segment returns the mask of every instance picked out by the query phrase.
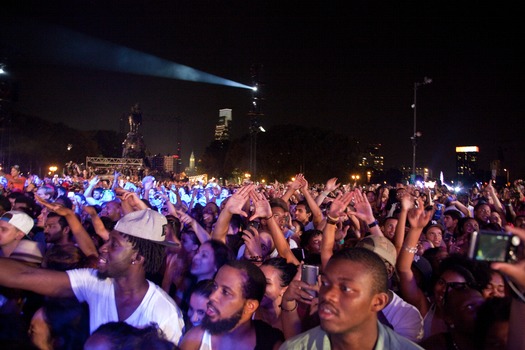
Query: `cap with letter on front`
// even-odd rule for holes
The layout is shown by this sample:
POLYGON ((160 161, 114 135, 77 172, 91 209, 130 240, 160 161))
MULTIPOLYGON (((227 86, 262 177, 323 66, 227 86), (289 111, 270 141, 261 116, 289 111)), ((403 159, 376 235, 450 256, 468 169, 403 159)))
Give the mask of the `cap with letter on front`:
POLYGON ((165 227, 167 224, 167 220, 165 216, 151 209, 144 209, 129 213, 122 217, 116 224, 114 228, 115 230, 125 234, 139 238, 148 240, 156 243, 165 244, 165 227))

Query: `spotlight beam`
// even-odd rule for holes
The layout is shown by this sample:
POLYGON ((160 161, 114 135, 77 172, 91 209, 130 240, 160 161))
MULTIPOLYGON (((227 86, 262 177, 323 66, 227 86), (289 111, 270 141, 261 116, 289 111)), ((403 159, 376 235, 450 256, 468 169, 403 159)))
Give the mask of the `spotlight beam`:
POLYGON ((17 41, 20 45, 19 50, 30 57, 37 58, 46 63, 79 66, 103 70, 189 81, 241 88, 253 90, 253 87, 211 74, 149 54, 98 39, 63 28, 56 26, 25 24, 19 23, 3 29, 8 31, 4 37, 14 37, 22 39, 17 41))

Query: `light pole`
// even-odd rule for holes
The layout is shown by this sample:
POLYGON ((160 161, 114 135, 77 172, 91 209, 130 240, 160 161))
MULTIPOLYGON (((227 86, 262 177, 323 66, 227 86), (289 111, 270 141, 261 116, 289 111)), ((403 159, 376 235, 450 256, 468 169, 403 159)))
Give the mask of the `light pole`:
POLYGON ((415 181, 416 173, 416 148, 418 139, 422 134, 417 131, 417 89, 419 86, 428 84, 432 83, 432 79, 425 76, 423 82, 414 82, 414 102, 412 106, 413 108, 413 136, 411 137, 412 141, 413 148, 412 167, 413 181, 415 181))
POLYGON ((252 120, 249 131, 250 131, 250 164, 249 169, 254 176, 255 179, 257 175, 257 134, 261 132, 267 132, 263 127, 259 125, 256 115, 252 120))

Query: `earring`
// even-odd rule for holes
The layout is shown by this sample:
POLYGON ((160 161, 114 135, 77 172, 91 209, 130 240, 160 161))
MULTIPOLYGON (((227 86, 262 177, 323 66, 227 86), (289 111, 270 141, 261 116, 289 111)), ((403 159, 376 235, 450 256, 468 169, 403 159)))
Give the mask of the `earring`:
POLYGON ((134 260, 130 263, 133 265, 137 262, 134 260))

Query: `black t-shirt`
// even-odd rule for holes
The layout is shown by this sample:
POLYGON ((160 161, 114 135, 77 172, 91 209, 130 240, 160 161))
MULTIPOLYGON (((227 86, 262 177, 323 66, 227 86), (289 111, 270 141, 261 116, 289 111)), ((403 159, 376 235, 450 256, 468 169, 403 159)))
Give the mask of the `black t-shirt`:
POLYGON ((263 350, 272 349, 277 342, 284 342, 284 336, 281 330, 273 327, 267 323, 261 320, 252 320, 253 324, 255 328, 256 334, 256 345, 254 350, 263 350))

